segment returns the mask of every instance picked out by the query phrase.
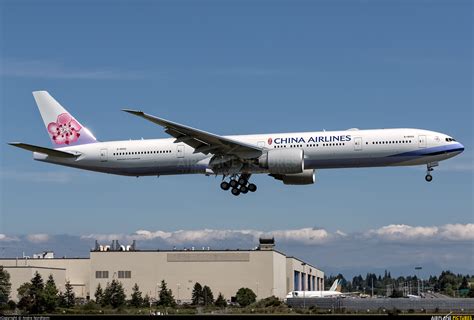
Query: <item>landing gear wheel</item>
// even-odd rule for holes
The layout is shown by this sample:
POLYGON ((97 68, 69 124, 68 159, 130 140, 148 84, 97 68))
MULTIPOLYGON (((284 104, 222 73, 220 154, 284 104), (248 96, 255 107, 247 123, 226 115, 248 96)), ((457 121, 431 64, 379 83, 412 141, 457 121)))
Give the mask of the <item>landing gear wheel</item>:
POLYGON ((428 174, 425 176, 425 180, 428 182, 431 182, 433 178, 430 174, 428 174))
POLYGON ((229 190, 230 186, 231 185, 227 182, 223 181, 220 185, 221 189, 224 190, 229 190))
POLYGON ((240 191, 242 194, 245 194, 249 191, 247 187, 245 186, 241 186, 240 191))
POLYGON ((255 192, 257 190, 257 186, 255 184, 251 183, 247 186, 247 187, 250 192, 255 192))
POLYGON ((238 182, 237 181, 232 179, 229 183, 232 188, 236 188, 238 186, 238 182))
POLYGON ((238 182, 240 185, 244 186, 249 182, 244 178, 240 178, 239 177, 238 182))
POLYGON ((238 196, 240 194, 240 190, 236 188, 233 188, 231 191, 231 192, 234 196, 238 196))

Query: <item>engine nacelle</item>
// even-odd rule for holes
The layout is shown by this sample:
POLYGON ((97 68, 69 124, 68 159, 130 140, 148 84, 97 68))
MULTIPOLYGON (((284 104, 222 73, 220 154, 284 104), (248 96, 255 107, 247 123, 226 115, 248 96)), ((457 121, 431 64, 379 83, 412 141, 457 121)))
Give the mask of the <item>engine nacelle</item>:
POLYGON ((273 175, 272 175, 275 179, 283 181, 284 184, 289 185, 303 185, 314 184, 316 180, 315 177, 315 170, 311 169, 306 169, 308 170, 305 170, 301 173, 295 174, 273 175))
POLYGON ((277 174, 296 174, 304 172, 304 153, 302 149, 273 149, 259 157, 258 161, 260 166, 269 170, 270 173, 277 174))

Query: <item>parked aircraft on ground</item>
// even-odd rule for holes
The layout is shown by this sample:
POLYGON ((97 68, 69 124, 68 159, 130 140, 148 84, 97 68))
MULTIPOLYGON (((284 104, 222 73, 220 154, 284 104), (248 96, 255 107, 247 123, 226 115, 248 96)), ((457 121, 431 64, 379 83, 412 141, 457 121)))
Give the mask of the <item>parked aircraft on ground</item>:
POLYGON ((336 279, 333 283, 329 290, 307 291, 293 291, 289 292, 286 298, 314 298, 321 297, 319 298, 336 297, 340 297, 348 295, 353 295, 358 294, 358 292, 344 293, 341 292, 342 283, 342 279, 336 279))
POLYGON ((427 165, 426 181, 432 181, 431 173, 440 161, 451 158, 463 152, 464 146, 448 135, 442 133, 420 129, 389 129, 329 131, 221 136, 150 115, 140 111, 125 109, 124 111, 152 122, 164 128, 164 131, 173 137, 167 139, 131 140, 100 142, 46 91, 37 91, 33 94, 54 148, 49 148, 16 142, 10 144, 33 152, 35 160, 82 169, 112 174, 131 176, 149 176, 189 174, 222 175, 223 179, 220 186, 223 190, 230 190, 233 195, 243 194, 256 191, 257 186, 249 181, 252 174, 267 174, 287 185, 298 185, 313 184, 315 180, 315 170, 331 168, 344 168, 427 165))

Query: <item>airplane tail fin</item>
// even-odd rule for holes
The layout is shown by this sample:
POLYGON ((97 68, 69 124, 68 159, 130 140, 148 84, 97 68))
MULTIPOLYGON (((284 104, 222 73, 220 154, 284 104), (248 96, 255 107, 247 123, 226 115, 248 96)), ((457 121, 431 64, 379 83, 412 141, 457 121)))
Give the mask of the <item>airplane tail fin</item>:
POLYGON ((34 91, 33 95, 49 135, 52 143, 54 147, 58 147, 71 146, 92 143, 96 142, 97 140, 87 128, 82 125, 62 106, 46 91, 34 91))
POLYGON ((333 283, 329 290, 330 291, 337 291, 338 287, 339 280, 337 278, 333 283))

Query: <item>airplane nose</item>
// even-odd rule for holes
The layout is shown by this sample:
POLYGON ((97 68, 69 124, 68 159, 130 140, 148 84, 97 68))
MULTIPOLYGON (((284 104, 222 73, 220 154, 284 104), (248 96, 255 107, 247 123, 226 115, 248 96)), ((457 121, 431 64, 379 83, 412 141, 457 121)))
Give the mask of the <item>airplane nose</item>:
POLYGON ((455 143, 457 144, 452 145, 452 150, 457 152, 457 154, 459 154, 463 152, 464 150, 464 145, 463 145, 459 142, 455 143))

